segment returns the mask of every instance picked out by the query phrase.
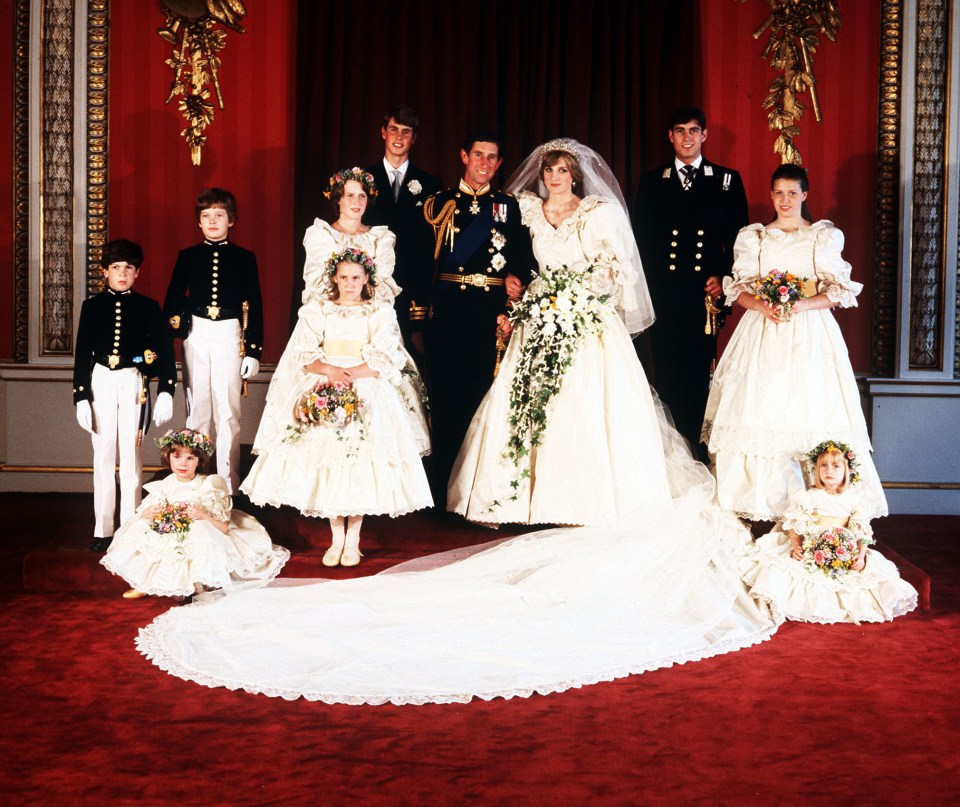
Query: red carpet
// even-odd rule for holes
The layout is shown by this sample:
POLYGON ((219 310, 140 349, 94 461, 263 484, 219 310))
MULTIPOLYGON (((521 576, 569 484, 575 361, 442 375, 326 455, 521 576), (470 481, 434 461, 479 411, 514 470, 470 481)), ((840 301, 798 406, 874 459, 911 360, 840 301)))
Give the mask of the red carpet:
MULTIPOLYGON (((6 524, 30 524, 30 529, 9 529, 0 552, 0 581, 6 605, 0 618, 4 665, 1 802, 7 804, 359 804, 363 805, 440 804, 954 804, 960 783, 955 683, 960 644, 960 547, 956 542, 960 518, 888 518, 877 523, 879 539, 932 575, 933 609, 881 625, 786 625, 766 644, 709 660, 546 697, 455 706, 351 707, 294 702, 200 687, 166 675, 137 654, 133 642, 137 629, 173 604, 168 600, 122 601, 112 593, 60 594, 23 590, 23 559, 32 552, 60 552, 89 543, 72 525, 89 521, 89 497, 0 496, 6 524)), ((459 529, 438 516, 420 516, 402 548, 394 545, 401 523, 371 524, 367 573, 395 558, 493 538, 492 533, 459 529)), ((295 536, 302 554, 312 542, 307 529, 295 536)))

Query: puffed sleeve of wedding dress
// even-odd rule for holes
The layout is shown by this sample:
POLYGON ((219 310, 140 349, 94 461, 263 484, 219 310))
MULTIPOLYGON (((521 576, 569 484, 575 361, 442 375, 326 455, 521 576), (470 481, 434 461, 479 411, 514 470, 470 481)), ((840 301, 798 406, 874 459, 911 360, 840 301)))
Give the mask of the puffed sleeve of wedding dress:
POLYGON ((376 226, 371 229, 369 234, 373 247, 372 257, 376 266, 377 282, 374 288, 374 300, 388 303, 392 305, 397 296, 402 290, 396 283, 393 278, 395 266, 395 249, 396 235, 385 226, 376 226))
POLYGON ((801 536, 811 531, 816 525, 814 514, 814 503, 811 489, 803 489, 795 493, 790 499, 782 520, 781 527, 784 532, 794 531, 801 536))
POLYGON ((754 282, 760 278, 760 249, 764 225, 755 223, 741 229, 735 242, 734 249, 734 261, 732 269, 732 276, 723 277, 723 288, 725 295, 725 305, 730 306, 735 305, 742 292, 754 293, 754 282))
POLYGON ((844 308, 857 306, 856 296, 862 291, 863 285, 851 280, 851 265, 842 258, 844 239, 842 232, 828 221, 822 221, 813 226, 816 231, 814 246, 814 264, 818 279, 818 292, 826 294, 829 299, 844 308))
POLYGON ((590 289, 597 294, 613 293, 612 299, 618 306, 627 307, 636 306, 633 294, 624 294, 625 289, 635 281, 635 271, 628 259, 632 252, 632 232, 624 214, 620 207, 597 197, 587 197, 581 204, 581 220, 580 237, 586 261, 596 267, 590 278, 590 289))
POLYGON ((201 486, 198 504, 216 520, 221 521, 229 521, 232 509, 232 500, 224 478, 216 474, 211 474, 204 479, 201 486))
POLYGON ((325 293, 324 272, 326 263, 337 248, 336 234, 331 225, 318 217, 305 233, 303 243, 306 253, 303 275, 305 287, 302 293, 302 303, 305 304, 312 300, 319 301, 325 299, 325 293))
POLYGON ((401 379, 401 371, 406 363, 406 355, 402 348, 401 336, 396 315, 392 307, 386 303, 375 303, 370 318, 369 326, 370 332, 370 342, 361 349, 361 355, 370 368, 376 370, 382 379, 394 386, 399 386, 401 379))

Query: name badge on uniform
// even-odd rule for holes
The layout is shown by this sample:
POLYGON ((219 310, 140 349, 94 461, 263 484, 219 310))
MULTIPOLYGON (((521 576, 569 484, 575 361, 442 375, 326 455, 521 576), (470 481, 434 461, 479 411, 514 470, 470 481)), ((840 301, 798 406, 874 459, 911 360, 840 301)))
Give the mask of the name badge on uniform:
POLYGON ((505 203, 493 203, 492 207, 493 219, 498 222, 505 223, 507 222, 508 208, 505 203))

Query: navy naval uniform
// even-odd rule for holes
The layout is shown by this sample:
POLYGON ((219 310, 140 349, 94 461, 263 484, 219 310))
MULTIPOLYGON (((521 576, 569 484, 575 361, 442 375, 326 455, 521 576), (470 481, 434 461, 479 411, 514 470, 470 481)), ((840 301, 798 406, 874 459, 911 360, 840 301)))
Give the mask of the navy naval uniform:
POLYGON ((82 303, 77 335, 73 383, 73 402, 90 401, 93 417, 93 475, 95 522, 94 538, 113 537, 116 505, 116 463, 119 448, 120 523, 133 519, 140 502, 142 462, 138 436, 141 420, 141 390, 152 376, 158 378, 158 392, 175 393, 176 368, 172 342, 157 301, 133 291, 117 292, 109 288, 82 303))
POLYGON ((747 201, 739 172, 702 160, 689 189, 685 190, 675 161, 641 176, 635 210, 635 231, 657 319, 649 331, 654 364, 653 386, 669 408, 679 431, 690 441, 692 449, 705 459, 705 452, 699 449, 700 435, 709 387, 711 368, 717 352, 717 335, 706 335, 705 283, 709 276, 729 276, 732 268, 734 243, 740 229, 747 224, 747 201))
POLYGON ((206 241, 180 251, 169 285, 163 309, 174 335, 183 339, 183 372, 186 397, 186 427, 215 437, 217 473, 227 481, 231 493, 237 492, 239 484, 240 417, 242 380, 240 372, 243 355, 259 360, 262 352, 263 312, 256 256, 250 251, 224 240, 216 243, 206 241), (248 304, 246 332, 241 340, 244 301, 248 304))
POLYGON ((427 330, 427 348, 436 494, 443 500, 450 471, 474 413, 491 384, 496 363, 496 332, 498 315, 506 313, 507 297, 504 282, 509 273, 526 285, 535 266, 530 233, 522 223, 519 206, 513 195, 490 189, 489 184, 475 192, 462 180, 458 188, 439 192, 425 204, 425 218, 434 225, 436 269, 427 330))
POLYGON ((428 312, 434 269, 432 254, 434 243, 430 226, 426 223, 423 213, 424 202, 442 189, 441 179, 424 171, 407 161, 396 200, 385 160, 364 169, 373 175, 378 194, 371 202, 364 217, 364 223, 370 226, 386 225, 396 236, 395 252, 396 260, 393 279, 402 289, 394 303, 401 332, 408 349, 414 352, 410 337, 413 332, 424 330, 428 312))

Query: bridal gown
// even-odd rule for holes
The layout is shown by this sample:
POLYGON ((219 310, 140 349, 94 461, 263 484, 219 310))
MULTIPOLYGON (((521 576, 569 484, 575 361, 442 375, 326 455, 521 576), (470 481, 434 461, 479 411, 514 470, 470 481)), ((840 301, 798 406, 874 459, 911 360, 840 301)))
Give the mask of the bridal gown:
MULTIPOLYGON (((752 538, 735 517, 716 506, 714 478, 698 463, 647 388, 643 398, 623 400, 617 428, 632 414, 648 439, 644 447, 648 476, 616 480, 617 524, 550 529, 415 560, 371 577, 272 586, 168 611, 139 633, 139 650, 166 672, 197 683, 287 698, 349 704, 424 704, 547 694, 737 650, 768 639, 779 624, 767 606, 750 598, 738 574, 738 558, 752 538)), ((569 474, 583 479, 575 456, 569 457, 569 474)), ((614 344, 629 343, 627 333, 612 330, 614 344)), ((636 373, 632 349, 624 373, 636 373)))

